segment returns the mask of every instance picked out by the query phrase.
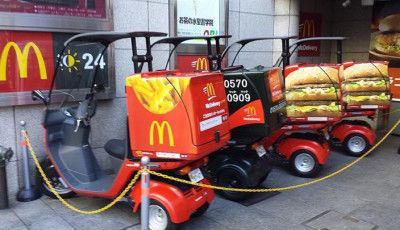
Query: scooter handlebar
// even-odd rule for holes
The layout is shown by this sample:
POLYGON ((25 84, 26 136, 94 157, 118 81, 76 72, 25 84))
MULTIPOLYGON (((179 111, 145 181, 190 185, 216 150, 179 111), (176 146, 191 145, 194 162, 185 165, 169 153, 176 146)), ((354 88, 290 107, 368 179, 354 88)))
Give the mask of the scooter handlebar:
POLYGON ((90 100, 86 99, 87 100, 82 101, 79 106, 76 113, 75 117, 77 121, 83 121, 85 125, 87 125, 88 109, 89 103, 90 105, 90 100))

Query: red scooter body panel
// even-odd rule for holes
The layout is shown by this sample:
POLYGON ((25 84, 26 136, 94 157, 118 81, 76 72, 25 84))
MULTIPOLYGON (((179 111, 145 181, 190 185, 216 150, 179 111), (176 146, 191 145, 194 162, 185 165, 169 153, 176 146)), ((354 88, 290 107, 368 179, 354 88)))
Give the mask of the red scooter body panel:
POLYGON ((344 124, 342 123, 335 126, 330 133, 331 136, 338 139, 339 141, 343 143, 347 136, 351 134, 355 134, 355 133, 363 135, 366 137, 370 145, 374 145, 376 137, 375 132, 371 129, 370 128, 363 125, 353 124, 344 124))
POLYGON ((279 129, 274 131, 271 135, 271 136, 260 141, 260 145, 261 144, 267 149, 278 140, 281 136, 285 135, 286 132, 302 131, 311 130, 321 130, 325 128, 328 124, 326 123, 306 123, 304 124, 287 124, 282 127, 279 129))
MULTIPOLYGON (((150 198, 158 201, 163 204, 168 211, 170 215, 172 222, 177 223, 181 223, 187 221, 190 217, 192 213, 206 203, 210 204, 215 197, 214 192, 212 189, 200 187, 191 187, 188 191, 183 192, 176 187, 159 181, 151 180, 150 185, 149 194, 150 198)), ((141 202, 141 186, 139 185, 133 188, 131 194, 131 198, 135 203, 133 210, 133 212, 137 212, 141 202)), ((209 181, 207 179, 203 179, 201 183, 209 185, 209 181)))
POLYGON ((304 139, 296 138, 292 138, 288 137, 290 138, 286 138, 278 145, 277 149, 278 152, 285 156, 286 160, 290 160, 291 157, 294 152, 298 150, 303 150, 301 149, 307 150, 311 152, 317 157, 319 164, 323 165, 327 162, 326 161, 329 156, 330 152, 328 144, 325 140, 323 145, 322 145, 315 141, 304 139))

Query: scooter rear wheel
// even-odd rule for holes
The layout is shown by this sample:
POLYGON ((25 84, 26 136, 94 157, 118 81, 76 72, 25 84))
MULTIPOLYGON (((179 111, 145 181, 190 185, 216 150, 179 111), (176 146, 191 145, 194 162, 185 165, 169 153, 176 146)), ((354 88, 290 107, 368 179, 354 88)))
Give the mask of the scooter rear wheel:
POLYGON ((303 177, 315 177, 321 169, 321 165, 319 164, 318 160, 315 155, 311 152, 307 150, 299 150, 295 152, 294 152, 290 160, 290 161, 292 168, 296 174, 297 175, 303 177))
POLYGON ((178 224, 172 222, 168 211, 163 204, 155 200, 150 200, 149 219, 149 229, 154 230, 173 230, 177 229, 178 225, 178 224))
POLYGON ((355 133, 357 134, 352 134, 347 136, 344 141, 343 144, 345 149, 348 154, 355 157, 359 157, 369 150, 371 147, 367 139, 364 135, 355 133))
MULTIPOLYGON (((51 184, 54 188, 57 193, 63 198, 70 198, 76 195, 72 190, 64 186, 62 182, 60 181, 60 177, 49 159, 47 159, 41 163, 41 166, 46 176, 49 180, 51 184)), ((36 184, 41 192, 43 194, 47 196, 52 198, 56 198, 56 196, 55 195, 47 185, 41 175, 39 171, 37 169, 36 176, 36 184)))
MULTIPOLYGON (((217 185, 222 187, 229 188, 242 188, 246 189, 250 187, 247 184, 246 176, 242 174, 244 173, 236 169, 232 168, 226 168, 228 169, 223 169, 219 174, 218 176, 217 185)), ((243 192, 238 192, 223 190, 217 190, 218 193, 225 198, 229 200, 236 201, 242 201, 246 199, 251 194, 243 192)))

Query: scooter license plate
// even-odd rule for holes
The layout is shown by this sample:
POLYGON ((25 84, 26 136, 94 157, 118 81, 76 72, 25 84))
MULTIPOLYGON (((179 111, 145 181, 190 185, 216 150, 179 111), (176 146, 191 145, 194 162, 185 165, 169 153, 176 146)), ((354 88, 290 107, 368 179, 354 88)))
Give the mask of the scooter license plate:
POLYGON ((195 169, 189 172, 188 175, 191 181, 191 182, 196 183, 197 183, 204 179, 204 177, 200 169, 198 168, 196 169, 195 169))
POLYGON ((259 156, 260 157, 264 156, 266 153, 266 151, 263 145, 258 145, 260 146, 256 147, 256 149, 255 149, 257 153, 259 156))

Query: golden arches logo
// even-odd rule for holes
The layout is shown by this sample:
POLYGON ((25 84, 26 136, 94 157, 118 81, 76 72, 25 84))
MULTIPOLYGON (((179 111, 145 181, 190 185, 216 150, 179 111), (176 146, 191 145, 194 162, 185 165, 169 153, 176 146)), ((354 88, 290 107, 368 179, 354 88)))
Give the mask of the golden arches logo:
POLYGON ((196 64, 196 71, 203 70, 208 71, 209 67, 208 69, 208 63, 206 58, 198 58, 196 64))
POLYGON ((315 25, 314 20, 312 20, 306 19, 304 23, 303 32, 302 34, 303 38, 310 37, 315 37, 315 25), (307 37, 306 35, 307 33, 307 37))
POLYGON ((209 97, 216 96, 215 90, 213 84, 211 83, 207 83, 206 89, 207 93, 208 98, 209 97))
POLYGON ((7 77, 6 76, 6 71, 8 55, 12 47, 15 51, 18 63, 20 78, 27 78, 28 74, 27 67, 28 69, 28 55, 31 48, 33 49, 36 55, 37 61, 39 66, 40 76, 42 80, 47 80, 47 73, 45 63, 42 54, 40 50, 36 44, 32 42, 28 42, 25 46, 22 52, 18 45, 14 42, 8 42, 4 48, 1 54, 0 59, 0 81, 6 81, 7 77))
POLYGON ((256 115, 257 113, 256 112, 256 108, 254 107, 248 107, 247 110, 247 115, 250 115, 248 116, 252 115, 256 115))
POLYGON ((169 143, 169 144, 172 148, 174 145, 174 140, 171 127, 169 123, 167 121, 163 121, 160 126, 159 121, 153 121, 150 127, 150 132, 149 143, 152 147, 154 144, 154 131, 156 128, 158 133, 159 139, 159 144, 164 144, 164 128, 166 127, 168 133, 169 143))

